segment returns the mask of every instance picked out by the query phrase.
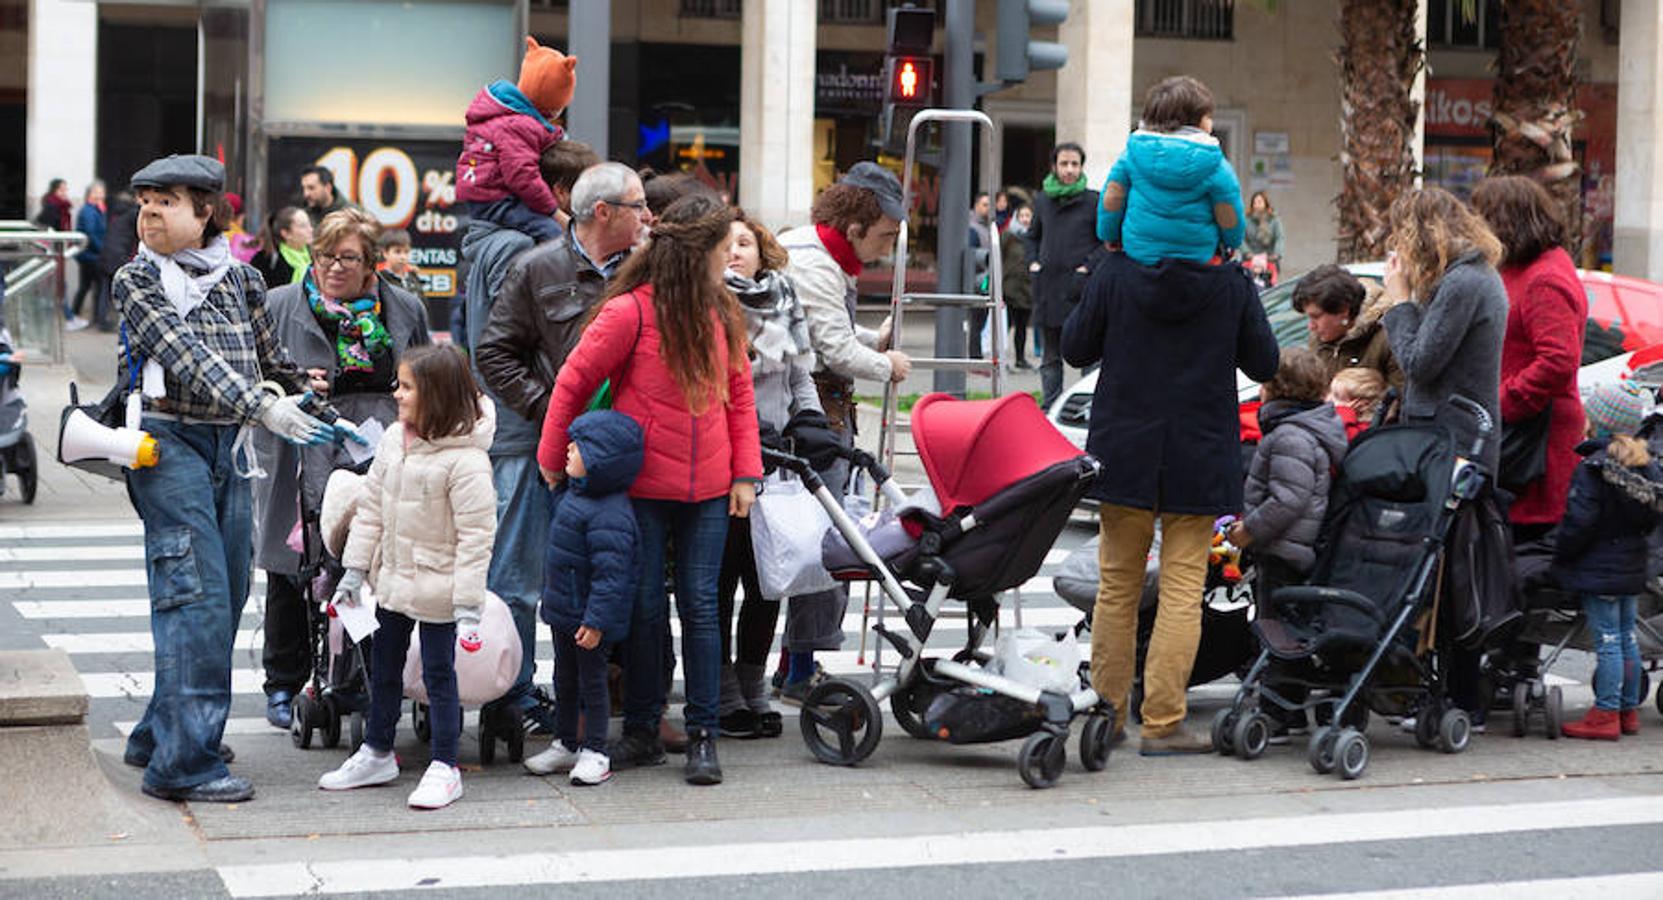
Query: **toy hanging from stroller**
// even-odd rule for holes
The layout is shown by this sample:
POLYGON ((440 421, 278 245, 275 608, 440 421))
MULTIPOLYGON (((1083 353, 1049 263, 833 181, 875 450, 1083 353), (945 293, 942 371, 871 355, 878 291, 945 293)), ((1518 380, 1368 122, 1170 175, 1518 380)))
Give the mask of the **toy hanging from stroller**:
MULTIPOLYGON (((1068 671, 1029 635, 1026 646, 1006 647, 1005 661, 1014 667, 1018 658, 1037 664, 1043 687, 1017 679, 980 646, 995 595, 1031 579, 1099 469, 1096 461, 1080 453, 1046 419, 1030 395, 1016 394, 989 401, 957 401, 943 393, 923 397, 912 411, 911 430, 940 512, 909 508, 883 466, 861 451, 844 451, 879 484, 892 509, 868 518, 876 528, 908 532, 883 556, 802 458, 766 451, 769 458, 798 475, 822 505, 832 523, 823 564, 838 580, 875 580, 882 598, 902 612, 905 631, 875 628, 902 656, 898 669, 869 688, 850 678, 831 678, 813 688, 804 702, 801 726, 806 745, 819 761, 837 765, 857 765, 874 751, 883 731, 880 703, 887 699, 902 728, 915 737, 968 744, 1027 736, 1018 759, 1019 774, 1031 787, 1050 787, 1062 773, 1072 719, 1086 716, 1080 742, 1081 763, 1090 771, 1107 765, 1115 712, 1092 691, 1081 664, 1068 671), (923 648, 947 599, 964 601, 980 612, 966 647, 950 659, 924 657, 923 648)), ((1053 641, 1074 641, 1073 632, 1053 641)))

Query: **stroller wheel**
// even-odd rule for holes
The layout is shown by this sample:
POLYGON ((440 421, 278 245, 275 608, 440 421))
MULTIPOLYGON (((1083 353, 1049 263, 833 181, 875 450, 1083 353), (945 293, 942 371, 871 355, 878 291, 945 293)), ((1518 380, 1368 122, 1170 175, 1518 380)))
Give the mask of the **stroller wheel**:
POLYGON ((1650 691, 1651 685, 1650 672, 1641 667, 1639 674, 1639 678, 1640 682, 1638 695, 1641 703, 1650 691))
MULTIPOLYGON (((525 718, 522 710, 511 704, 505 704, 490 717, 492 721, 491 732, 494 744, 499 739, 503 744, 510 762, 520 762, 523 757, 525 718)), ((483 722, 486 716, 482 715, 482 732, 484 729, 483 722)))
POLYGON ((1415 738, 1418 745, 1423 748, 1430 749, 1438 746, 1439 727, 1443 711, 1438 705, 1429 704, 1419 710, 1415 724, 1415 738))
POLYGON ((1563 722, 1563 695, 1560 687, 1555 686, 1548 689, 1545 699, 1545 713, 1547 737, 1551 740, 1557 740, 1561 735, 1561 729, 1563 722))
POLYGON ((1438 748, 1443 752, 1453 754, 1463 752, 1471 741, 1471 722, 1468 713, 1464 709, 1452 708, 1442 714, 1438 727, 1438 748))
POLYGON ((1235 730, 1239 715, 1233 708, 1226 708, 1218 711, 1213 718, 1211 725, 1211 737, 1214 750, 1222 756, 1233 755, 1235 748, 1233 743, 1235 730))
POLYGON ((35 501, 38 484, 38 458, 33 437, 26 432, 17 447, 13 464, 20 483, 22 501, 27 505, 35 501))
POLYGON ((1335 753, 1338 734, 1331 724, 1319 727, 1311 736, 1307 750, 1308 761, 1316 773, 1325 775, 1331 773, 1335 767, 1335 753))
POLYGON ((1042 730, 1028 736, 1018 755, 1018 769, 1020 777, 1031 788, 1040 789, 1052 787, 1059 778, 1066 763, 1066 733, 1060 735, 1042 730))
POLYGON ((364 738, 365 723, 363 713, 359 711, 354 711, 350 714, 349 725, 349 734, 352 747, 356 748, 362 745, 364 738))
POLYGON ((871 755, 881 737, 882 725, 882 712, 876 700, 862 684, 839 678, 830 678, 821 682, 810 691, 803 704, 800 724, 805 743, 817 760, 826 764, 846 766, 856 765, 871 755))
POLYGON ((909 736, 922 740, 933 740, 937 737, 924 724, 924 715, 938 692, 926 682, 922 681, 912 687, 900 690, 891 696, 890 702, 891 710, 898 723, 909 736))
POLYGON ((1346 728, 1340 734, 1334 745, 1334 761, 1343 780, 1354 780, 1362 775, 1368 764, 1370 749, 1366 736, 1354 729, 1346 728))
POLYGON ((1660 715, 1663 715, 1663 684, 1660 684, 1658 688, 1655 700, 1655 705, 1660 715))
POLYGON ((342 734, 342 726, 340 713, 331 697, 324 697, 318 706, 321 717, 322 744, 325 748, 332 749, 339 746, 342 734))
POLYGON ((1530 689, 1527 682, 1517 682, 1513 688, 1511 702, 1513 718, 1512 727, 1512 735, 1518 738, 1524 738, 1528 731, 1530 704, 1530 689))
POLYGON ((1237 755, 1246 762, 1261 757, 1268 745, 1270 726, 1268 718, 1260 712, 1239 718, 1233 732, 1232 743, 1237 755))
POLYGON ((291 741, 298 749, 309 749, 312 744, 314 729, 312 718, 316 703, 308 691, 303 690, 295 696, 293 703, 290 730, 291 741))
POLYGON ((1100 771, 1106 767, 1112 748, 1113 716, 1101 714, 1093 714, 1088 716, 1082 729, 1079 745, 1081 763, 1087 771, 1100 771))
POLYGON ((412 723, 414 732, 420 741, 424 743, 430 741, 431 733, 430 712, 428 707, 418 701, 412 701, 412 723))
POLYGON ((495 761, 496 729, 494 723, 494 717, 489 709, 481 710, 478 734, 479 754, 481 765, 491 765, 495 761))

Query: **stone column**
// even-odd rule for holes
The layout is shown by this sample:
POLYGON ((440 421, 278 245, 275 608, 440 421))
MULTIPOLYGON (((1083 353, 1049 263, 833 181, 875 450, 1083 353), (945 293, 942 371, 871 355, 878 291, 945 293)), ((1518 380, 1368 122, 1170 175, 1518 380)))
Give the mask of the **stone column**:
POLYGON ((1663 171, 1663 73, 1663 8, 1658 0, 1623 0, 1621 8, 1617 138, 1615 167, 1614 268, 1619 273, 1654 280, 1663 279, 1663 171))
POLYGON ((1086 177, 1091 188, 1099 187, 1123 149, 1134 120, 1133 65, 1135 19, 1135 0, 1071 0, 1069 17, 1058 27, 1059 39, 1068 49, 1068 63, 1058 71, 1056 118, 1057 142, 1073 141, 1086 148, 1086 177))
POLYGON ((815 97, 816 6, 796 0, 748 0, 743 6, 740 115, 740 176, 737 202, 769 227, 777 230, 806 223, 813 198, 813 129, 815 97))
POLYGON ((26 210, 32 218, 51 178, 66 178, 76 205, 95 172, 97 94, 96 90, 98 5, 70 0, 31 0, 29 14, 26 136, 26 210))

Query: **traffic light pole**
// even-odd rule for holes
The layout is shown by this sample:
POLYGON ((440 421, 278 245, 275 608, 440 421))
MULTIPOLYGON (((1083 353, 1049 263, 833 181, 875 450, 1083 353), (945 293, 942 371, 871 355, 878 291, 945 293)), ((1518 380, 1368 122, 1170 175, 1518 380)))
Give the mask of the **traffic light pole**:
MULTIPOLYGON (((937 291, 944 294, 969 293, 974 286, 966 284, 965 262, 968 249, 970 186, 971 125, 943 122, 943 149, 938 202, 937 291)), ((972 109, 976 93, 972 65, 975 0, 947 0, 945 24, 944 108, 972 109)), ((965 309, 949 307, 935 310, 935 356, 939 358, 963 358, 966 354, 965 309)), ((961 371, 935 370, 933 389, 963 397, 966 377, 961 371)))

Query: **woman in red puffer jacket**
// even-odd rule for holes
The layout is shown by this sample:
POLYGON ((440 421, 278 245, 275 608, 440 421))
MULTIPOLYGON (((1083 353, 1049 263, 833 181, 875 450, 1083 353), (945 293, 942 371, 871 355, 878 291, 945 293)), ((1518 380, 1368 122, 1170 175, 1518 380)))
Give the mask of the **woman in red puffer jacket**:
POLYGON ((677 608, 682 630, 688 740, 685 777, 690 784, 718 784, 722 777, 716 754, 720 658, 717 592, 729 516, 747 517, 763 473, 743 313, 722 280, 734 210, 709 196, 693 195, 672 203, 655 223, 650 243, 632 256, 615 277, 611 292, 560 370, 550 400, 538 452, 539 466, 552 487, 563 477, 569 426, 608 378, 613 386, 613 408, 636 419, 644 433, 645 464, 629 491, 640 532, 638 585, 626 650, 628 660, 649 662, 625 668, 624 735, 607 749, 613 769, 662 763, 664 751, 657 734, 667 689, 661 666, 667 600, 663 575, 668 545, 674 543, 677 608))
POLYGON ((1487 178, 1476 187, 1472 203, 1503 244, 1505 256, 1499 269, 1508 296, 1509 310, 1502 355, 1500 407, 1505 426, 1527 422, 1551 406, 1547 433, 1545 473, 1519 491, 1509 513, 1517 543, 1538 539, 1564 516, 1572 476, 1580 460, 1576 450, 1584 432, 1584 417, 1577 379, 1587 318, 1587 299, 1569 254, 1563 249, 1567 231, 1556 203, 1538 183, 1521 175, 1487 178))

